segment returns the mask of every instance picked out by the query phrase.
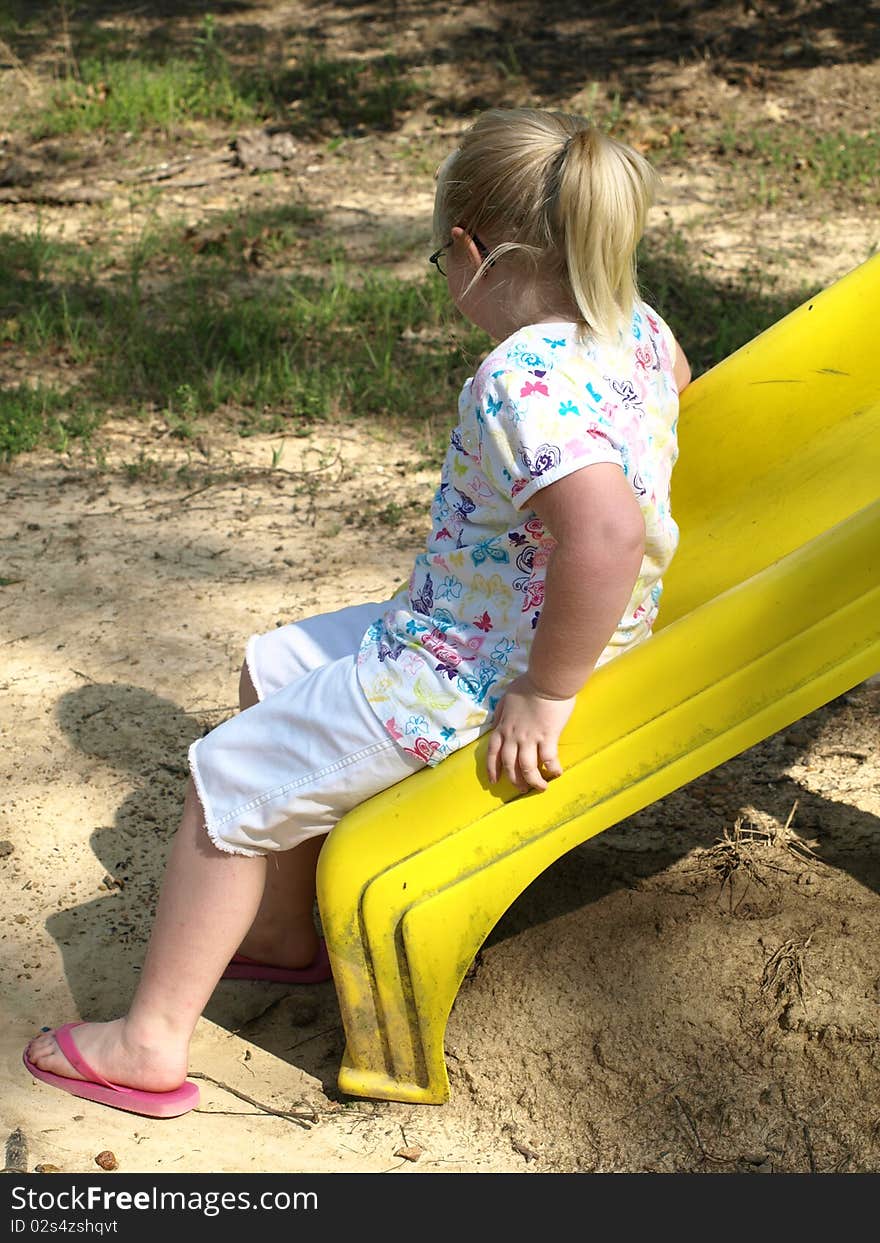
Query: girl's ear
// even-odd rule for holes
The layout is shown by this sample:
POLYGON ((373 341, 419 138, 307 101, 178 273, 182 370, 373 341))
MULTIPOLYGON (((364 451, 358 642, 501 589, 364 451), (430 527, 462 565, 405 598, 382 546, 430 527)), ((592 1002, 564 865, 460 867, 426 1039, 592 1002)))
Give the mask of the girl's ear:
POLYGON ((481 267, 483 260, 472 236, 459 226, 453 226, 450 232, 451 238, 460 255, 465 256, 475 272, 481 267))

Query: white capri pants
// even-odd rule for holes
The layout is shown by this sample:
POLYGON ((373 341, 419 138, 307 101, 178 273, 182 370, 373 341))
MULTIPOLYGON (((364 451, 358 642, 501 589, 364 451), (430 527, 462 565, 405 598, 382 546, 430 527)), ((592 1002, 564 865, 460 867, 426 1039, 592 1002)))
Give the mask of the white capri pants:
POLYGON ((251 856, 292 849, 311 836, 326 834, 353 807, 424 767, 424 763, 406 753, 390 736, 365 698, 356 673, 356 658, 363 635, 388 606, 382 602, 363 604, 307 619, 249 639, 245 662, 260 702, 224 723, 189 747, 189 763, 211 841, 224 852, 251 856))

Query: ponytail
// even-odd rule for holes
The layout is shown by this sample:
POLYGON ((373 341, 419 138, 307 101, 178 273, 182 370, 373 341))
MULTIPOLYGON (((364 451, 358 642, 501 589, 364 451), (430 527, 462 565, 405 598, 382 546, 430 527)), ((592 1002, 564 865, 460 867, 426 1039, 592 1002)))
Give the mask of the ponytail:
POLYGON ((599 335, 607 335, 630 318, 637 294, 636 273, 636 251, 654 195, 656 175, 650 163, 637 153, 591 126, 577 130, 565 143, 559 177, 558 202, 558 222, 564 245, 569 284, 584 321, 599 335))
POLYGON ((629 147, 599 132, 583 118, 561 113, 524 108, 505 110, 493 109, 482 114, 464 136, 460 147, 445 161, 438 174, 434 219, 437 246, 448 242, 452 226, 458 225, 473 235, 484 231, 497 240, 474 279, 474 284, 489 265, 503 257, 567 286, 578 309, 582 328, 600 336, 610 336, 630 317, 636 297, 635 253, 654 194, 657 177, 650 163, 629 147))

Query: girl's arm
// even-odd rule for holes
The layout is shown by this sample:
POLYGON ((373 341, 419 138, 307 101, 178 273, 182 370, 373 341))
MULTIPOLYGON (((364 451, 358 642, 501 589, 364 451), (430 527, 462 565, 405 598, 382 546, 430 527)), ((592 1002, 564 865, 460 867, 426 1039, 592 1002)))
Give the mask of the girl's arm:
POLYGON ((673 373, 678 392, 681 393, 686 386, 690 383, 691 377, 691 371, 689 363, 686 356, 677 340, 675 342, 675 353, 673 367, 673 373))
POLYGON ((574 702, 625 612, 641 567, 645 540, 644 522, 639 505, 619 465, 595 462, 539 490, 529 502, 557 543, 547 567, 544 604, 531 649, 528 672, 512 682, 498 706, 488 750, 487 772, 493 784, 503 771, 520 791, 548 788, 541 766, 550 779, 561 774, 557 740, 574 707, 574 702))

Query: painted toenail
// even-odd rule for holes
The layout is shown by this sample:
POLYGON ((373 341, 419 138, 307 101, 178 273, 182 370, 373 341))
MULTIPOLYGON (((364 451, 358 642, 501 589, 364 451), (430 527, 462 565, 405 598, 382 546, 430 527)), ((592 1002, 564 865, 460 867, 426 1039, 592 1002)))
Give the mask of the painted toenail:
POLYGON ((43 1026, 42 1028, 41 1026, 41 1032, 46 1033, 50 1032, 52 1030, 51 1028, 47 1026, 43 1026))

